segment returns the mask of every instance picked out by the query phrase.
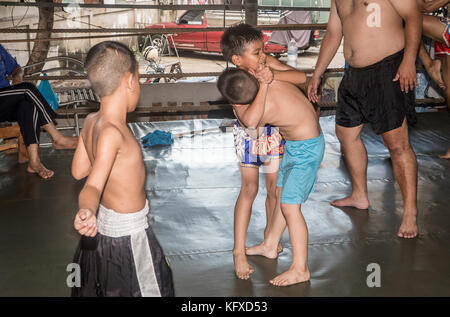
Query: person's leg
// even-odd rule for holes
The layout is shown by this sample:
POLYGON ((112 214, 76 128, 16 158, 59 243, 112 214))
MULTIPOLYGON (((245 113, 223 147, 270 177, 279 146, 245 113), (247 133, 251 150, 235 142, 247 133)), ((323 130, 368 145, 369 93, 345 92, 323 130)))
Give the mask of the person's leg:
POLYGON ((22 99, 15 105, 16 109, 16 119, 19 125, 23 139, 27 149, 28 157, 28 162, 27 171, 30 173, 38 173, 38 175, 45 179, 52 177, 54 173, 53 171, 47 169, 41 162, 38 153, 38 149, 40 128, 37 122, 37 112, 33 110, 33 104, 29 101, 25 99, 22 99))
MULTIPOLYGON (((450 110, 450 56, 446 55, 444 60, 443 67, 443 76, 446 88, 445 91, 445 95, 447 102, 449 112, 450 110)), ((441 155, 439 155, 440 158, 445 159, 450 159, 450 147, 445 154, 441 155)))
MULTIPOLYGON (((445 88, 444 89, 445 96, 447 103, 448 109, 450 112, 450 56, 446 54, 443 59, 442 72, 443 79, 445 88)), ((450 147, 445 154, 439 155, 440 158, 445 159, 450 159, 450 147)))
MULTIPOLYGON (((266 187, 267 193, 265 206, 266 208, 266 226, 264 232, 264 239, 266 239, 268 233, 272 222, 276 207, 277 199, 276 191, 277 187, 277 181, 279 166, 282 159, 272 159, 264 165, 264 170, 268 172, 265 173, 266 183, 266 187)), ((278 249, 278 253, 282 252, 282 246, 279 242, 278 249)))
POLYGON ((235 269, 236 275, 241 279, 248 279, 254 270, 249 264, 246 257, 245 245, 246 241, 246 236, 251 215, 252 206, 258 192, 259 172, 259 168, 245 167, 240 166, 241 176, 241 189, 235 206, 234 217, 234 248, 233 252, 235 269))
POLYGON ((260 255, 266 257, 270 259, 275 259, 278 257, 280 242, 283 233, 286 227, 286 221, 281 210, 281 187, 276 187, 276 194, 277 199, 274 211, 268 232, 264 240, 261 244, 251 247, 247 248, 246 253, 248 255, 260 255))
POLYGON ((450 147, 445 154, 441 155, 439 155, 440 158, 445 159, 449 159, 450 161, 450 147))
POLYGON ((367 152, 361 138, 361 132, 364 125, 360 125, 356 127, 348 128, 336 124, 336 134, 341 144, 341 148, 344 154, 346 165, 350 175, 352 186, 352 191, 351 195, 342 199, 336 200, 331 203, 332 205, 340 207, 347 206, 355 207, 359 209, 366 209, 369 207, 369 203, 367 191, 367 152))
POLYGON ((292 261, 291 265, 287 271, 270 280, 270 283, 276 286, 286 286, 302 282, 307 282, 310 278, 310 273, 307 264, 308 238, 308 231, 306 223, 301 211, 301 205, 285 204, 281 204, 281 209, 288 225, 290 239, 292 247, 292 261))
POLYGON ((447 25, 444 24, 436 17, 425 15, 423 15, 423 35, 424 35, 431 38, 436 41, 441 42, 443 42, 443 34, 447 25))
POLYGON ((51 122, 43 126, 43 127, 49 134, 52 139, 53 147, 57 149, 75 149, 77 145, 78 139, 78 137, 71 137, 63 135, 59 130, 57 130, 55 125, 51 122))
POLYGON ((433 80, 434 81, 443 89, 445 85, 442 76, 441 72, 442 62, 439 58, 432 60, 422 40, 420 47, 419 52, 419 57, 424 65, 425 68, 427 72, 433 80))
POLYGON ((398 237, 408 238, 412 238, 418 235, 417 220, 417 161, 413 150, 409 143, 408 126, 405 118, 401 127, 382 134, 383 140, 390 153, 392 161, 394 175, 400 187, 404 202, 404 207, 403 220, 398 233, 398 237))
POLYGON ((38 144, 34 143, 36 144, 30 144, 27 148, 27 149, 29 160, 27 168, 27 172, 32 173, 36 173, 41 177, 44 179, 48 179, 54 175, 54 173, 52 170, 48 170, 41 162, 38 153, 38 144))
POLYGON ((33 112, 35 112, 37 117, 36 121, 38 125, 43 127, 50 135, 52 139, 53 146, 57 149, 72 149, 76 148, 77 142, 77 137, 71 137, 63 135, 59 130, 57 130, 52 120, 57 116, 40 92, 36 86, 30 83, 21 83, 23 84, 13 85, 15 91, 19 92, 19 91, 23 92, 23 96, 28 100, 33 107, 33 112))

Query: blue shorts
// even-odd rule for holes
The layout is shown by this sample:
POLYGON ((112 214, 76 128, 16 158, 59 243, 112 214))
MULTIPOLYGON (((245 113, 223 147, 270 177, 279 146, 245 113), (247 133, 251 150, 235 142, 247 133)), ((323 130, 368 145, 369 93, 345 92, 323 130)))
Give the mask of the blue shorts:
POLYGON ((277 187, 281 187, 281 203, 286 204, 301 204, 305 202, 310 194, 313 190, 317 172, 323 159, 325 146, 324 136, 321 131, 320 136, 311 139, 298 141, 286 141, 285 146, 285 153, 278 172, 277 187))
POLYGON ((285 142, 278 130, 269 125, 265 125, 263 134, 257 139, 252 139, 241 126, 236 119, 233 131, 236 154, 240 163, 240 166, 258 168, 272 159, 281 159, 283 155, 285 142))

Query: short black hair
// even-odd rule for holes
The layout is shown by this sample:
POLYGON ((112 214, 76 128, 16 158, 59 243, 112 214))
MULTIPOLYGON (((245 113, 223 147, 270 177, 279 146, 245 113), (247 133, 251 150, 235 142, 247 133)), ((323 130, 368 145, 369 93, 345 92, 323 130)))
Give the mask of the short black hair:
POLYGON ((134 53, 125 45, 119 42, 111 41, 104 41, 93 46, 88 53, 85 62, 85 68, 87 72, 88 78, 95 93, 100 97, 111 95, 119 85, 125 73, 129 72, 135 75, 137 68, 137 62, 134 53))
POLYGON ((259 83, 256 78, 246 71, 238 68, 228 68, 222 72, 217 81, 217 86, 222 95, 227 99, 230 104, 248 104, 252 103, 256 96, 259 90, 259 83))
POLYGON ((248 24, 242 23, 237 25, 232 26, 225 30, 220 43, 222 53, 225 59, 230 62, 233 55, 242 55, 246 45, 252 42, 259 41, 263 41, 263 35, 261 31, 255 28, 248 24))

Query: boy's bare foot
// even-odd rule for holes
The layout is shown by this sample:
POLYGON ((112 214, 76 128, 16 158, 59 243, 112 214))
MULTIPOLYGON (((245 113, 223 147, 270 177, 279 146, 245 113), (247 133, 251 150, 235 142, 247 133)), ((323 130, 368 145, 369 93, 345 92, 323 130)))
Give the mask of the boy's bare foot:
POLYGON ((432 79, 436 84, 443 89, 445 89, 445 85, 443 80, 442 77, 441 69, 442 65, 442 61, 440 59, 436 59, 434 60, 433 60, 427 70, 428 73, 432 79))
POLYGON ((439 155, 439 158, 446 159, 450 159, 450 147, 445 154, 441 155, 439 155))
POLYGON ((277 253, 279 253, 283 252, 283 247, 281 243, 279 243, 277 249, 277 253))
POLYGON ((279 245, 276 248, 267 246, 264 241, 260 244, 252 247, 247 248, 246 250, 246 254, 249 255, 260 255, 270 259, 276 259, 278 256, 279 245))
POLYGON ((297 270, 291 267, 285 272, 279 275, 270 281, 271 284, 275 286, 287 286, 303 282, 309 281, 310 279, 310 273, 308 269, 304 270, 303 271, 297 270))
POLYGON ((53 147, 56 149, 75 149, 77 145, 78 139, 78 137, 73 137, 63 136, 59 138, 54 140, 53 141, 53 147))
POLYGON ((369 205, 369 203, 368 199, 363 197, 361 198, 357 198, 351 195, 342 199, 339 199, 331 202, 331 205, 338 207, 354 207, 358 209, 364 210, 368 209, 369 205))
POLYGON ((246 280, 250 278, 250 276, 254 271, 254 269, 248 262, 245 254, 233 254, 235 270, 236 276, 240 279, 246 280))
POLYGON ((404 238, 413 238, 417 236, 418 234, 417 218, 415 214, 404 214, 401 226, 400 227, 398 232, 398 236, 404 238))
POLYGON ((40 162, 37 164, 29 164, 27 167, 27 172, 32 173, 37 173, 40 177, 44 179, 48 179, 52 177, 54 174, 54 172, 45 168, 40 162))

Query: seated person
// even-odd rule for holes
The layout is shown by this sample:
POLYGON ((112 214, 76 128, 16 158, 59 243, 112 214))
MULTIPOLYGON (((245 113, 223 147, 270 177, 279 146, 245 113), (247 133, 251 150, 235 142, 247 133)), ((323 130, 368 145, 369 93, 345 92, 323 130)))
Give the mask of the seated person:
POLYGON ((23 83, 23 71, 16 61, 1 44, 0 47, 0 122, 18 122, 27 150, 29 162, 28 160, 27 172, 32 173, 36 173, 41 177, 45 179, 52 177, 54 172, 46 168, 41 162, 38 153, 38 149, 41 126, 50 134, 54 147, 58 149, 72 149, 76 147, 77 137, 71 137, 65 136, 57 130, 53 122, 56 114, 36 87, 30 83, 23 83), (12 86, 7 79, 8 75, 12 77, 12 86))
POLYGON ((238 118, 249 132, 252 137, 258 137, 260 128, 268 124, 277 127, 285 140, 285 152, 279 169, 277 183, 277 204, 281 203, 281 211, 275 213, 268 234, 260 245, 247 249, 246 255, 262 255, 273 259, 278 256, 277 247, 287 223, 288 225, 293 254, 293 262, 288 270, 270 281, 275 286, 285 286, 309 280, 310 274, 307 264, 307 248, 308 234, 306 224, 301 212, 301 206, 307 199, 313 188, 319 166, 323 158, 325 145, 323 136, 314 107, 296 86, 287 82, 274 80, 273 74, 269 67, 261 65, 261 69, 257 69, 258 79, 241 69, 227 69, 220 76, 217 83, 220 93, 232 104, 238 118))

